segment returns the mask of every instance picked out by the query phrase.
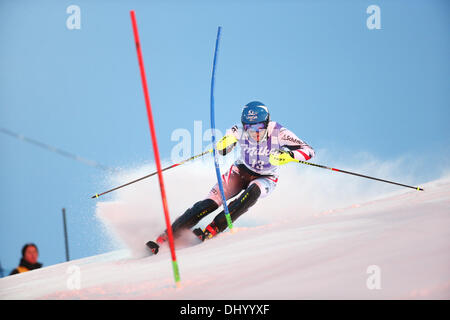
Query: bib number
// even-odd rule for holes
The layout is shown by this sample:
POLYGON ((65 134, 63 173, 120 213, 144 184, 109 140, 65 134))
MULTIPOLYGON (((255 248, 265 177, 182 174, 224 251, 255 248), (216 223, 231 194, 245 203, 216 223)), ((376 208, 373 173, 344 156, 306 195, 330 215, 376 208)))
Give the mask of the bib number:
POLYGON ((263 170, 264 168, 265 162, 261 160, 252 160, 251 166, 256 169, 259 170, 263 170))

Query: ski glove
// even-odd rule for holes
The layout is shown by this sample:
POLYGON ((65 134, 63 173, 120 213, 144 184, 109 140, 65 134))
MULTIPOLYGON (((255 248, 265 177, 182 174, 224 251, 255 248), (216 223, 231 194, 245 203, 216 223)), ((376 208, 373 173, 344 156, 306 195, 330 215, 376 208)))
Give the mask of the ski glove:
POLYGON ((270 160, 269 160, 272 165, 277 166, 283 165, 290 162, 295 160, 294 155, 292 151, 288 151, 281 149, 276 149, 271 152, 270 156, 270 160))
POLYGON ((285 147, 283 147, 279 149, 276 151, 280 154, 290 154, 288 155, 292 158, 295 158, 293 151, 292 152, 289 148, 285 147))
POLYGON ((225 155, 231 151, 234 147, 236 145, 237 141, 236 137, 232 135, 226 135, 217 143, 216 148, 220 154, 224 156, 225 155))

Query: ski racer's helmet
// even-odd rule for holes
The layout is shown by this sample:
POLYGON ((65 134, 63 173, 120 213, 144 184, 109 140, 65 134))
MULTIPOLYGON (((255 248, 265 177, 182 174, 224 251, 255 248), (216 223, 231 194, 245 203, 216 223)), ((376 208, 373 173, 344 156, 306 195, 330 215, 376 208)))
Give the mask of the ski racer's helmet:
POLYGON ((241 120, 243 127, 244 131, 248 134, 250 138, 257 142, 259 142, 265 139, 267 135, 267 130, 270 119, 268 108, 261 102, 257 101, 252 101, 245 105, 242 112, 241 120))

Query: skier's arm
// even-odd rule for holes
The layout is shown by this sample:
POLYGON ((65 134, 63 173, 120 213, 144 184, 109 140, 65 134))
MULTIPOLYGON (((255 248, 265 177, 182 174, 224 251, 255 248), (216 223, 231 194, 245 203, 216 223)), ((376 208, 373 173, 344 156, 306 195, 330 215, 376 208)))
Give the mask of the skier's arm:
POLYGON ((295 160, 306 161, 312 158, 315 154, 314 149, 305 142, 300 139, 293 133, 289 130, 284 128, 280 131, 279 140, 280 145, 282 150, 289 153, 295 160))
POLYGON ((231 129, 227 130, 226 135, 217 143, 216 148, 218 150, 219 154, 223 155, 223 156, 229 153, 235 146, 239 138, 238 127, 234 125, 231 129))

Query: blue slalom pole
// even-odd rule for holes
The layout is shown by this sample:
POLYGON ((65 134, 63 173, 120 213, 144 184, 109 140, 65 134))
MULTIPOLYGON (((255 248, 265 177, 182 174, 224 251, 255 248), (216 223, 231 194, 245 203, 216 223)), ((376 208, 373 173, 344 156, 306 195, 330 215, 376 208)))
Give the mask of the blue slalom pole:
POLYGON ((215 125, 215 117, 214 96, 215 78, 215 74, 219 44, 221 33, 221 29, 220 25, 218 28, 214 56, 212 74, 211 82, 210 103, 210 114, 212 134, 212 142, 213 154, 215 165, 216 174, 217 178, 224 209, 225 215, 229 229, 232 230, 233 227, 231 218, 226 201, 221 177, 219 164, 218 159, 218 153, 216 148, 215 125))

